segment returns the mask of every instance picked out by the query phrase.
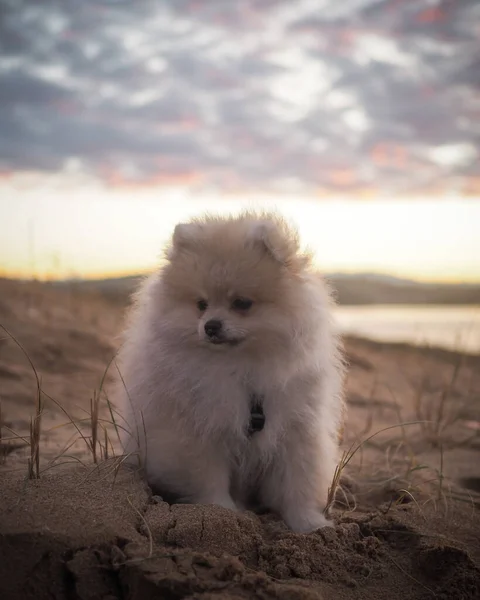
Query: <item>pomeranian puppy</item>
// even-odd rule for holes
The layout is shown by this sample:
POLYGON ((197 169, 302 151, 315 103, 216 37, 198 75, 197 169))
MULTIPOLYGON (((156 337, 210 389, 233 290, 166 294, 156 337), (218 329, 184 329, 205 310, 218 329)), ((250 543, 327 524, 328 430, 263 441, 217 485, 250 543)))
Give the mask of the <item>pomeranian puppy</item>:
POLYGON ((176 226, 164 266, 144 281, 132 307, 120 355, 119 401, 126 424, 123 428, 123 447, 131 462, 139 455, 147 480, 154 491, 170 501, 219 505, 234 510, 248 507, 253 499, 279 514, 294 532, 308 532, 331 524, 324 514, 337 462, 339 432, 343 413, 342 389, 343 367, 340 345, 331 322, 331 297, 325 284, 313 268, 310 255, 300 253, 297 233, 278 215, 247 212, 235 217, 209 216, 176 226))

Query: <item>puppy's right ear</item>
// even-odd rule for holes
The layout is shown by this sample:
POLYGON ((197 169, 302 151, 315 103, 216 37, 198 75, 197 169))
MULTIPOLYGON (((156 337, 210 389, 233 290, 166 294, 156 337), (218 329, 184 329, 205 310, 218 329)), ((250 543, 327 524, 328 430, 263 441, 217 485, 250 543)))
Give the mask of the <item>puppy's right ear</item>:
POLYGON ((289 230, 286 225, 280 221, 276 223, 272 221, 267 220, 261 221, 254 224, 250 233, 251 237, 255 243, 260 244, 270 256, 282 265, 286 266, 292 262, 295 257, 298 250, 298 239, 294 232, 289 230))
POLYGON ((197 223, 182 223, 176 225, 172 238, 172 242, 170 247, 167 252, 167 257, 170 261, 179 253, 185 250, 191 250, 195 245, 195 243, 198 239, 201 229, 201 225, 197 223))

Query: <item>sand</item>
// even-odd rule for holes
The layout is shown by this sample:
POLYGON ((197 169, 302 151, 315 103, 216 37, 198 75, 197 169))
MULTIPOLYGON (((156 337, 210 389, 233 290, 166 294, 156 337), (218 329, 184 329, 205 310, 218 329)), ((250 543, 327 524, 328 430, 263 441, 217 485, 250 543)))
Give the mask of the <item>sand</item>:
POLYGON ((27 359, 6 334, 0 336, 0 386, 3 457, 0 472, 0 598, 81 600, 209 598, 362 599, 480 599, 480 478, 478 469, 480 444, 480 358, 438 350, 349 339, 346 343, 350 365, 347 389, 349 413, 343 446, 347 449, 360 440, 366 440, 347 466, 334 510, 335 526, 307 535, 294 534, 273 514, 234 513, 214 506, 169 505, 153 495, 136 473, 126 470, 112 454, 116 450, 115 433, 104 395, 99 405, 98 465, 92 465, 90 403, 116 346, 116 335, 121 327, 122 307, 80 290, 54 290, 44 286, 0 281, 0 322, 21 342, 39 373, 43 390, 59 404, 44 396, 40 445, 40 479, 27 479, 29 422, 35 406, 36 382, 27 359), (398 425, 427 417, 430 424, 398 425), (81 438, 68 418, 72 417, 85 439, 81 438), (367 438, 386 427, 391 429, 367 438))
POLYGON ((122 469, 115 478, 106 464, 99 469, 75 469, 48 475, 36 482, 10 476, 3 481, 1 493, 0 537, 0 597, 4 599, 77 598, 84 600, 123 598, 138 600, 154 598, 236 598, 335 599, 366 598, 374 599, 435 598, 478 598, 480 593, 480 572, 470 552, 480 549, 478 520, 469 507, 457 507, 448 520, 440 523, 434 514, 420 517, 412 504, 397 507, 384 514, 385 506, 373 511, 356 511, 339 519, 336 526, 307 535, 292 534, 275 516, 233 512, 215 506, 169 505, 152 495, 136 475, 122 469))

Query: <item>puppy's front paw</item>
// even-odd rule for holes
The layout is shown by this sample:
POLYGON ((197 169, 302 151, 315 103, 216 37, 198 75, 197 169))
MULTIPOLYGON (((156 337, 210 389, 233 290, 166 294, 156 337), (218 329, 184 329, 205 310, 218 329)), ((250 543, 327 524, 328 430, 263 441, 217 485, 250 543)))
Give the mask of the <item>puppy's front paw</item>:
POLYGON ((307 510, 302 513, 301 511, 289 515, 284 518, 286 523, 293 532, 300 533, 308 533, 328 526, 333 527, 334 525, 333 521, 327 519, 319 510, 307 510))
POLYGON ((239 509, 231 497, 226 495, 214 495, 210 496, 204 496, 196 501, 200 504, 211 505, 216 505, 228 509, 235 511, 238 511, 239 509))

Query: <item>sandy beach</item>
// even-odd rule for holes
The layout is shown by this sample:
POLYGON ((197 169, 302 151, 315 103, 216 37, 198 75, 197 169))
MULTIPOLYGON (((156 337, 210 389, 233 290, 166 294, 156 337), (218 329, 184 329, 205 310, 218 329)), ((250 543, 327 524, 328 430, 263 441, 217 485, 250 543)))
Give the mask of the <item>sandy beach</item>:
POLYGON ((153 495, 137 475, 123 468, 117 440, 115 408, 107 401, 125 303, 74 287, 57 289, 46 284, 0 281, 0 353, 0 507, 0 598, 11 598, 100 599, 200 598, 371 599, 474 599, 480 597, 480 429, 480 356, 352 338, 345 339, 349 368, 346 390, 348 414, 342 447, 348 453, 333 513, 336 526, 306 535, 294 534, 273 514, 234 513, 214 506, 169 505, 153 495), (40 396, 41 418, 35 416, 40 396))

